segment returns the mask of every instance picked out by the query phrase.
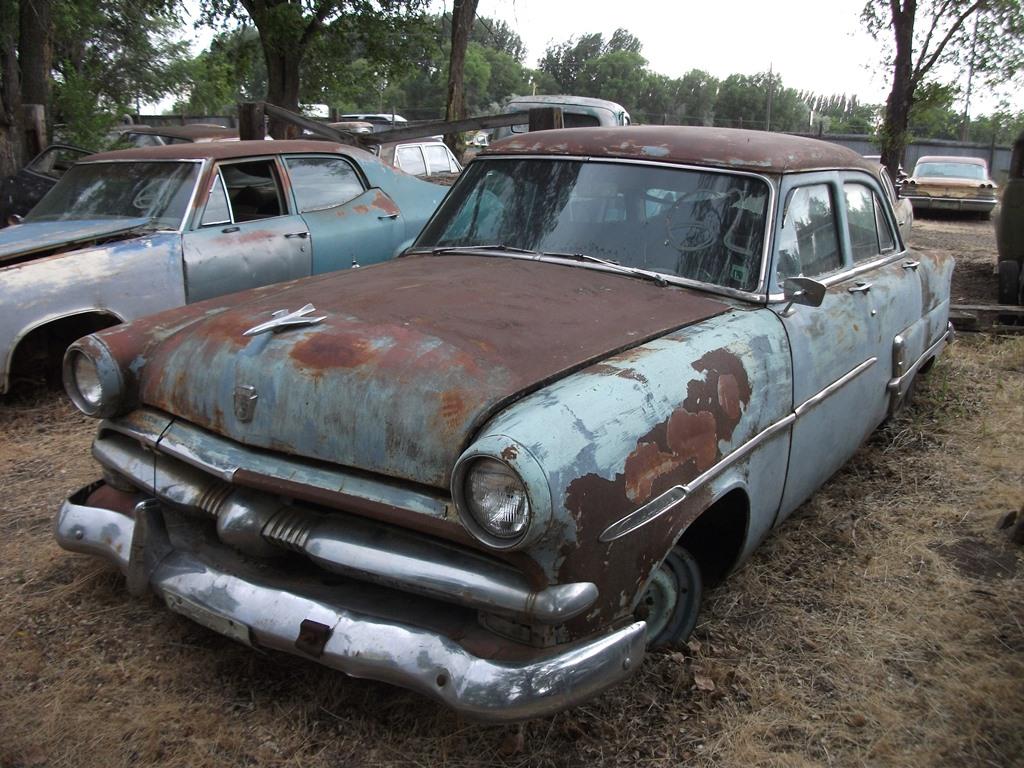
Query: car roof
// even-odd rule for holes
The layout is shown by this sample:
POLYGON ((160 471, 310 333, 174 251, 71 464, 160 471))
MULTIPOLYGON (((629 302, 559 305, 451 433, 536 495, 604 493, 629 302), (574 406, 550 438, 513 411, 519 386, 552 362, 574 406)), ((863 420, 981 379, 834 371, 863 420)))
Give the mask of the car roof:
POLYGON ((117 160, 160 160, 229 159, 276 154, 299 153, 338 153, 360 158, 374 157, 370 153, 355 147, 322 140, 249 140, 249 141, 179 144, 118 150, 95 154, 83 159, 83 163, 117 160))
POLYGON ((214 124, 188 124, 184 125, 176 125, 156 126, 140 125, 128 126, 122 133, 126 134, 130 133, 165 136, 192 140, 206 138, 221 138, 234 137, 238 135, 236 129, 214 124))
POLYGON ((519 134, 493 143, 478 156, 484 158, 491 155, 530 154, 611 157, 724 168, 772 174, 843 168, 852 168, 877 173, 877 165, 865 159, 851 149, 825 141, 779 133, 731 128, 679 126, 623 126, 618 127, 558 129, 519 134))
POLYGON ((620 104, 604 99, 570 95, 533 95, 529 96, 516 97, 510 100, 506 106, 518 104, 529 104, 533 103, 552 104, 571 106, 575 105, 608 109, 612 111, 622 112, 626 111, 620 104))
POLYGON ((937 156, 922 156, 918 158, 917 163, 932 162, 949 162, 971 164, 975 165, 986 166, 986 163, 984 159, 971 156, 951 156, 939 155, 937 156))

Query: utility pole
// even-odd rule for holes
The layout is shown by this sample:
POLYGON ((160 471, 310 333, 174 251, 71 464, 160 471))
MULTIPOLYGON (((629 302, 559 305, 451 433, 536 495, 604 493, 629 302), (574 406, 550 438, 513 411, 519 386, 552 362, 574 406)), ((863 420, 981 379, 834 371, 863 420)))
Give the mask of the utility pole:
POLYGON ((960 140, 967 142, 969 135, 969 111, 972 87, 973 76, 975 65, 975 54, 977 38, 978 22, 978 15, 976 11, 971 47, 968 70, 968 77, 963 114, 962 119, 960 140))
POLYGON ((769 77, 766 113, 765 131, 771 131, 771 119, 773 96, 774 87, 773 70, 773 65, 770 61, 769 77))

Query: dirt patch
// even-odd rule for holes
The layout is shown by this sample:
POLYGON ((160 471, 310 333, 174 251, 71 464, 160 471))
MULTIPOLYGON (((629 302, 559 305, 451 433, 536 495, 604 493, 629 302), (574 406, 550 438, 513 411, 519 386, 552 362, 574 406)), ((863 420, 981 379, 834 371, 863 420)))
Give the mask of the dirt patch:
POLYGON ((972 538, 964 538, 952 543, 936 545, 934 549, 952 562, 961 573, 970 578, 988 581, 996 579, 1013 577, 1016 573, 1018 561, 1018 553, 1008 549, 1008 545, 996 548, 993 543, 972 538))
POLYGON ((934 213, 926 216, 919 213, 912 224, 909 247, 919 251, 936 251, 950 253, 956 260, 956 267, 953 274, 951 294, 953 304, 997 304, 998 288, 996 269, 996 244, 994 223, 990 220, 938 214, 934 213))
POLYGON ((822 766, 942 767, 1019 765, 1024 751, 1024 582, 1021 550, 1008 545, 997 524, 1024 501, 1021 476, 1024 339, 995 340, 979 337, 957 341, 917 388, 915 403, 881 429, 838 474, 761 546, 748 563, 711 594, 689 646, 650 655, 635 678, 573 711, 515 726, 486 727, 467 722, 421 696, 382 684, 351 679, 296 658, 252 651, 171 613, 155 597, 132 599, 116 571, 88 557, 62 552, 52 541, 52 517, 65 495, 97 477, 88 450, 95 422, 79 415, 56 394, 0 411, 0 767, 232 766, 333 768, 337 766, 692 766, 699 768, 822 766), (983 576, 993 552, 1004 567, 996 579, 983 576))

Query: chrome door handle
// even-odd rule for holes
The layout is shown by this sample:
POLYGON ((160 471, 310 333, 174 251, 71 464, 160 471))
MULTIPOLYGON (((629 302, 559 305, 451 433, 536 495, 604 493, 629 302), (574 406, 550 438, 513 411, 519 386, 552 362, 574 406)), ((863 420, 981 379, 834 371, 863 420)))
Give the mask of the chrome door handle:
POLYGON ((237 226, 230 226, 222 229, 221 232, 224 233, 229 233, 238 232, 241 228, 237 226))
POLYGON ((916 260, 908 260, 904 261, 902 265, 904 269, 916 270, 919 266, 920 262, 916 260))
POLYGON ((386 214, 378 216, 378 220, 383 220, 396 219, 399 215, 398 211, 390 214, 386 214))
POLYGON ((862 281, 858 281, 855 285, 848 288, 848 292, 853 293, 864 293, 868 292, 871 288, 873 284, 866 282, 862 281))
POLYGON ((307 238, 309 233, 304 231, 303 232, 287 233, 283 236, 286 238, 307 238))

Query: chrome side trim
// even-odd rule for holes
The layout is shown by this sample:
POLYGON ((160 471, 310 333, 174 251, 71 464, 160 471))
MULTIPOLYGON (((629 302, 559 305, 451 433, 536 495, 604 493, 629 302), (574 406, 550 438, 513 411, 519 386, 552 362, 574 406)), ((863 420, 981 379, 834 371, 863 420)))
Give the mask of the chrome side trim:
POLYGON ((798 419, 876 363, 878 358, 873 357, 866 360, 797 406, 793 411, 756 434, 685 485, 677 485, 612 524, 601 533, 599 541, 610 542, 629 534, 670 511, 725 469, 783 430, 788 428, 798 419))
POLYGON ((170 609, 238 641, 300 656, 352 676, 377 680, 415 690, 475 719, 506 722, 542 716, 576 705, 624 679, 639 669, 644 653, 646 624, 641 620, 598 637, 559 647, 522 661, 498 661, 477 656, 441 632, 393 619, 370 615, 347 606, 332 591, 278 579, 224 553, 208 558, 199 552, 173 547, 158 512, 145 508, 147 524, 139 525, 130 517, 114 511, 85 505, 91 486, 66 499, 57 516, 55 533, 58 543, 67 550, 102 556, 162 597, 170 609), (300 632, 311 624, 320 643, 303 642, 300 632))

